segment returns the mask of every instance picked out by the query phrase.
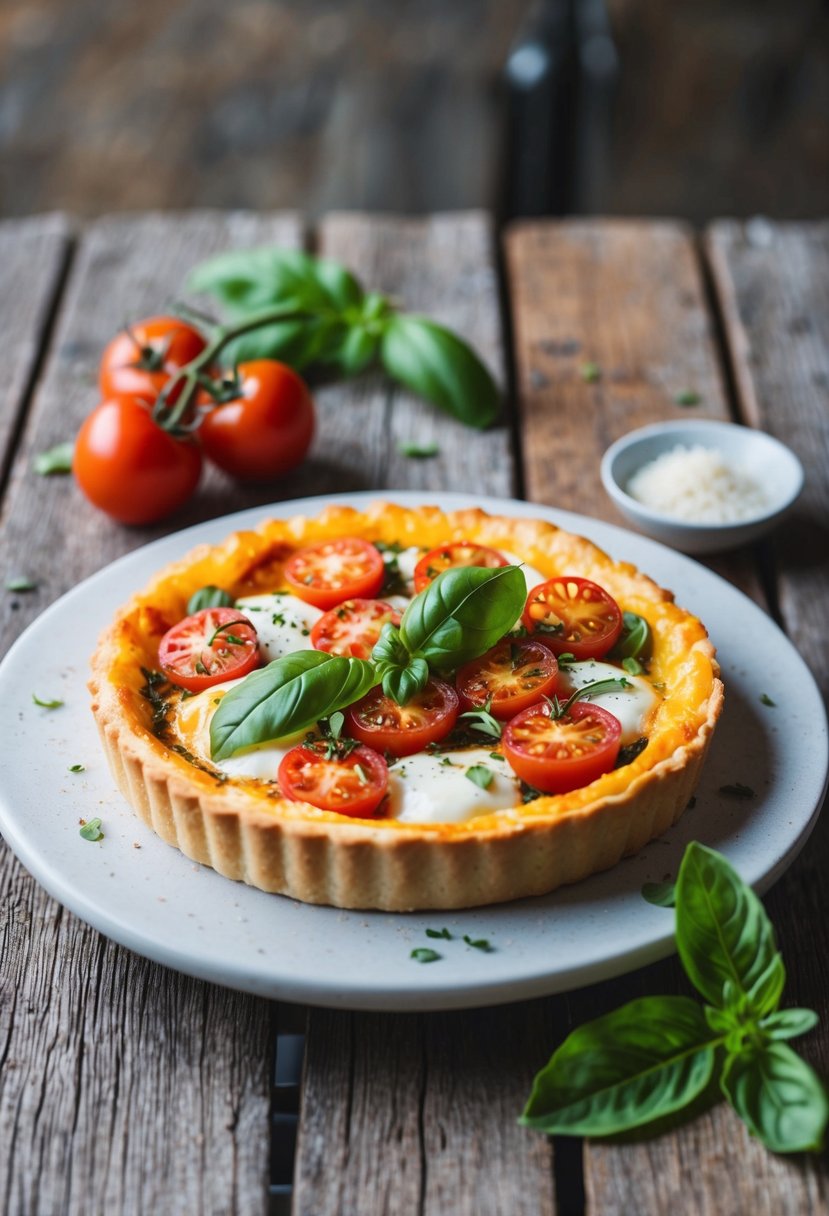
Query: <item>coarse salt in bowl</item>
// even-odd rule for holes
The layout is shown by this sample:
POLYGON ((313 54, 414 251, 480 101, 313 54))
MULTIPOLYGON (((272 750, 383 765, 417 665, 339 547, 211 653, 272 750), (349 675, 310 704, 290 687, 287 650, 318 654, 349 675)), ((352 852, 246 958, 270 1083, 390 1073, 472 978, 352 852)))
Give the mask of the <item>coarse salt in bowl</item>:
POLYGON ((716 421, 698 420, 661 423, 634 430, 613 444, 603 457, 601 472, 605 489, 625 516, 643 532, 687 553, 711 553, 753 541, 773 527, 794 504, 803 486, 803 469, 797 457, 785 446, 760 430, 716 421))

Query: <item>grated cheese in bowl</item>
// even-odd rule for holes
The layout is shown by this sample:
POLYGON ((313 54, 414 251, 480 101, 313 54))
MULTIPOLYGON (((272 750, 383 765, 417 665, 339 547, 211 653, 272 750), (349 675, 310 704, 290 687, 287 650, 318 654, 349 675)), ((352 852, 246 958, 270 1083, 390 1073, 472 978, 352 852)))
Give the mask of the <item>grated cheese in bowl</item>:
POLYGON ((687 446, 680 444, 645 464, 627 482, 627 493, 648 509, 688 522, 723 524, 747 520, 767 512, 770 503, 760 484, 749 475, 730 465, 720 451, 699 445, 687 446))

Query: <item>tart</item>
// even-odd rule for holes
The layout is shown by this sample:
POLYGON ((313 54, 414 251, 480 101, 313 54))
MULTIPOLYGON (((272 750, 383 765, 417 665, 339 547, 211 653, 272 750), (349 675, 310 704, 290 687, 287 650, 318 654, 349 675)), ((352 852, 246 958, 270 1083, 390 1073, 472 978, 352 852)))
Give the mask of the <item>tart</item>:
MULTIPOLYGON (((92 708, 115 781, 130 805, 162 839, 227 877, 310 903, 394 911, 463 908, 543 894, 612 866, 670 828, 691 801, 723 699, 714 650, 701 621, 675 604, 672 595, 629 564, 616 562, 587 540, 538 520, 493 516, 476 509, 446 514, 434 506, 411 509, 380 501, 361 513, 345 506, 329 507, 318 516, 266 521, 255 531, 238 532, 218 546, 201 546, 163 570, 120 610, 92 656, 92 708), (445 787, 431 775, 429 811, 389 813, 388 802, 368 817, 355 817, 284 797, 274 771, 214 762, 203 743, 206 720, 221 700, 221 692, 188 694, 158 678, 159 643, 185 615, 192 595, 205 586, 222 587, 251 621, 271 593, 286 592, 286 567, 298 552, 337 538, 356 538, 388 551, 420 554, 458 541, 493 550, 528 566, 527 584, 565 574, 597 584, 624 610, 648 622, 651 642, 646 681, 651 699, 640 738, 615 767, 567 793, 539 794, 516 778, 483 779, 501 792, 495 808, 484 797, 459 816, 453 798, 470 771, 462 768, 445 787)), ((405 762, 393 761, 391 770, 399 787, 405 782, 405 762)), ((312 624, 293 620, 306 649, 312 624)), ((447 770, 459 767, 455 752, 439 761, 447 770)), ((492 766, 503 765, 503 756, 492 750, 492 766)))

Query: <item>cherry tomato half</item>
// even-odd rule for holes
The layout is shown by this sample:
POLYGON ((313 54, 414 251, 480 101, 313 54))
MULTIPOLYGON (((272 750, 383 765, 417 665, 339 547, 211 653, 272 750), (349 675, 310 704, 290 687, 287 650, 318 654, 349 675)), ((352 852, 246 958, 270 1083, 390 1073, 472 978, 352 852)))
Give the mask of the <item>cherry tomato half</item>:
POLYGON ((310 639, 312 646, 318 650, 341 656, 368 659, 373 648, 379 639, 384 624, 388 622, 399 626, 401 615, 383 600, 357 598, 346 600, 320 617, 311 630, 310 639))
POLYGON ((243 677, 260 665, 256 630, 249 620, 232 607, 205 608, 183 619, 170 629, 162 638, 159 645, 159 666, 171 682, 191 692, 200 692, 221 682, 243 677))
MULTIPOLYGON (((263 359, 240 364, 237 371, 240 388, 238 395, 221 404, 216 404, 202 419, 199 430, 203 448, 209 460, 239 480, 266 480, 283 474, 300 464, 307 454, 315 430, 315 415, 312 399, 306 384, 294 370, 279 361, 263 359)), ((204 393, 199 400, 202 405, 211 399, 204 393)))
POLYGON ((547 702, 531 707, 512 719, 505 728, 502 739, 502 746, 508 761, 518 776, 534 788, 546 793, 561 794, 586 786, 613 767, 618 755, 621 736, 621 725, 614 715, 600 707, 578 700, 563 717, 553 718, 547 702))
POLYGON ((298 597, 325 611, 347 599, 376 597, 385 578, 385 565, 380 552, 368 542, 360 538, 346 537, 339 539, 321 542, 300 550, 291 556, 284 568, 285 579, 298 597))
MULTIPOLYGON (((173 374, 200 354, 206 346, 205 339, 194 327, 175 317, 158 316, 139 321, 125 329, 109 342, 102 355, 99 373, 100 392, 105 397, 121 394, 134 394, 154 401, 173 374)), ((178 386, 170 393, 170 402, 175 401, 182 388, 178 386)))
POLYGON ((414 585, 416 593, 422 592, 443 570, 455 567, 474 566, 489 568, 503 567, 511 564, 501 554, 492 548, 467 541, 451 542, 427 552, 418 562, 414 571, 414 585))
POLYGON ((413 754, 444 738, 454 726, 460 709, 457 693, 450 684, 431 676, 422 691, 403 707, 384 694, 379 685, 346 711, 346 731, 350 736, 375 749, 401 757, 413 754))
POLYGON ((380 807, 388 789, 388 768, 383 757, 368 747, 359 746, 343 757, 327 758, 324 750, 302 745, 292 749, 283 757, 278 770, 278 782, 283 795, 289 800, 306 802, 320 809, 358 818, 373 817, 380 807))
POLYGON ((558 683, 558 666, 556 658, 547 646, 531 638, 514 640, 503 639, 481 657, 461 667, 457 673, 456 684, 463 708, 467 710, 483 707, 491 698, 491 713, 496 718, 506 720, 542 699, 555 693, 558 683))
POLYGON ((555 654, 572 653, 576 659, 601 658, 613 647, 621 633, 623 625, 622 613, 616 601, 600 586, 589 580, 575 576, 561 575, 550 579, 536 587, 530 592, 522 618, 525 626, 531 632, 538 631, 555 654))
POLYGON ((174 437, 153 422, 151 403, 122 395, 101 402, 83 422, 74 446, 73 471, 81 490, 94 505, 124 524, 146 524, 160 520, 180 507, 190 498, 198 483, 202 466, 201 450, 192 439, 174 437))

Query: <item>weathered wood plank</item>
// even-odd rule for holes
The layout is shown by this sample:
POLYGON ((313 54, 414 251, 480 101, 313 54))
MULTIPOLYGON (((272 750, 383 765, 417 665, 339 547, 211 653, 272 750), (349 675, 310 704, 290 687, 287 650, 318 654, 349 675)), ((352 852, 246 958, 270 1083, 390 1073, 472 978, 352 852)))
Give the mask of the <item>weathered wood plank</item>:
MULTIPOLYGON (((0 1058, 6 1062, 0 1074, 0 1205, 10 1212, 86 1213, 253 1213, 266 1209, 272 1008, 266 1003, 176 975, 111 944, 47 898, 4 847, 0 864, 0 1058)), ((146 540, 154 530, 118 528, 88 506, 68 479, 39 479, 30 472, 31 453, 71 436, 95 399, 95 371, 99 351, 123 319, 161 310, 195 260, 228 245, 300 241, 300 225, 291 217, 198 214, 185 218, 149 216, 99 221, 82 237, 57 322, 53 344, 34 399, 6 499, 0 566, 30 573, 40 585, 35 595, 0 600, 0 649, 53 598, 103 564, 146 540)), ((212 480, 213 491, 192 507, 195 513, 251 501, 220 479, 212 480)))
MULTIPOLYGON (((544 1139, 521 1132, 514 1123, 527 1092, 532 1068, 543 1060, 550 1038, 542 1005, 525 1005, 464 1015, 370 1016, 311 1011, 307 1027, 305 1081, 295 1178, 295 1212, 301 1216, 356 1212, 445 1214, 552 1213, 551 1151, 544 1139)), ((321 251, 344 260, 377 288, 462 330, 502 378, 503 372, 491 229, 483 217, 473 215, 414 222, 337 215, 321 227, 321 251)), ((364 469, 378 487, 423 488, 436 493, 450 489, 502 495, 512 489, 513 467, 508 431, 501 427, 482 435, 466 430, 403 393, 372 381, 327 389, 319 398, 332 463, 339 452, 363 448, 364 469), (421 443, 436 439, 443 451, 434 461, 403 461, 393 449, 403 438, 421 443)))
MULTIPOLYGON (((728 408, 700 272, 689 236, 674 224, 598 223, 521 225, 511 231, 507 245, 511 277, 528 496, 594 515, 614 516, 597 478, 599 459, 608 442, 633 426, 681 414, 672 398, 685 387, 700 393, 702 405, 692 413, 727 418, 728 408), (592 384, 581 377, 579 365, 587 359, 599 365, 602 377, 592 384)), ((734 1116, 722 1105, 678 1131, 647 1144, 619 1146, 585 1144, 584 1159, 587 1211, 597 1214, 718 1213, 724 1211, 816 1211, 824 1183, 813 1165, 802 1168, 779 1162, 753 1142, 734 1116)), ((684 990, 677 965, 666 962, 622 980, 573 993, 561 1002, 572 1024, 578 1024, 640 994, 684 990)), ((729 555, 718 562, 719 570, 759 597, 759 583, 749 555, 729 555)), ((814 990, 803 1001, 814 1004, 814 990)))
POLYGON ((5 373, 0 398, 0 470, 5 471, 21 410, 25 405, 40 352, 42 337, 47 327, 69 253, 71 240, 71 225, 62 215, 51 215, 32 219, 5 222, 0 228, 0 265, 2 272, 3 291, 0 295, 0 332, 3 336, 5 373))

